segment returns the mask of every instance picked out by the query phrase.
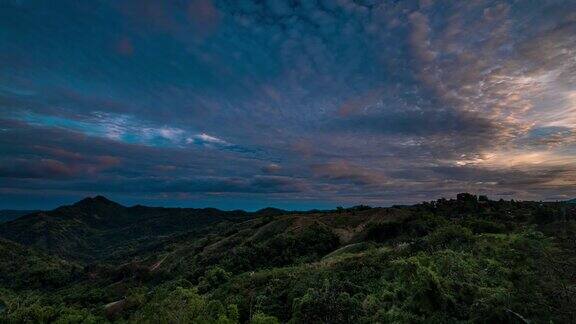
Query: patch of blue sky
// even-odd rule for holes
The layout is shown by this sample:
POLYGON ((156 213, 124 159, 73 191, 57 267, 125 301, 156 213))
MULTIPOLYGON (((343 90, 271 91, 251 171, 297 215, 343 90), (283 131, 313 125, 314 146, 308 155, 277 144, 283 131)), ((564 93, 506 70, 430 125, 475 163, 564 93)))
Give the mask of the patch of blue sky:
POLYGON ((166 148, 184 148, 190 145, 211 149, 215 149, 243 154, 252 155, 256 158, 264 153, 260 150, 233 144, 222 139, 205 133, 192 133, 179 128, 161 127, 156 127, 145 122, 139 121, 125 115, 117 115, 96 112, 89 118, 82 120, 27 112, 18 115, 14 118, 35 126, 55 128, 81 133, 85 135, 109 139, 129 144, 166 148))
POLYGON ((132 120, 126 116, 115 116, 108 114, 94 114, 94 117, 84 120, 79 120, 68 118, 31 113, 25 113, 16 118, 34 126, 58 128, 81 133, 89 136, 102 137, 130 144, 164 147, 174 147, 181 146, 182 142, 172 137, 165 135, 165 130, 161 128, 144 127, 142 123, 132 120))

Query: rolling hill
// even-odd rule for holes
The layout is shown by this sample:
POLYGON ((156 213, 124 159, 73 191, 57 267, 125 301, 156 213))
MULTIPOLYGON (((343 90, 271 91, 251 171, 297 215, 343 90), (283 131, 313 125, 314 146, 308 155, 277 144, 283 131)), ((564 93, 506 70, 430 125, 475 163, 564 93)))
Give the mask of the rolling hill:
POLYGON ((92 261, 111 257, 143 248, 178 233, 202 231, 206 226, 224 222, 238 222, 251 218, 250 214, 242 211, 222 211, 215 209, 157 208, 140 206, 126 207, 100 196, 84 199, 72 205, 60 207, 51 211, 33 213, 0 225, 0 236, 22 244, 37 247, 59 256, 67 257, 75 260, 92 261))
POLYGON ((569 322, 576 314, 576 287, 573 279, 576 272, 576 206, 563 203, 492 201, 461 193, 456 199, 441 199, 416 205, 385 208, 357 207, 326 211, 294 212, 266 209, 254 213, 208 209, 153 208, 143 206, 125 207, 100 196, 84 199, 76 204, 26 216, 0 226, 0 305, 5 305, 0 321, 125 322, 286 323, 326 323, 525 322, 569 322))
POLYGON ((34 289, 56 288, 61 287, 70 282, 81 273, 81 266, 75 263, 64 260, 54 256, 49 255, 37 249, 21 245, 4 239, 0 239, 0 286, 4 287, 34 289))

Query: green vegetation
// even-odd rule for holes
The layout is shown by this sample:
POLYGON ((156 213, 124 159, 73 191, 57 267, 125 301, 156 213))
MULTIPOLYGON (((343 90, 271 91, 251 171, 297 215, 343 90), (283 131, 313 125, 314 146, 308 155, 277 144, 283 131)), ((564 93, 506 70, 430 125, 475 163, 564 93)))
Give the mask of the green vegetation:
POLYGON ((142 220, 129 208, 117 205, 112 208, 109 201, 91 202, 90 207, 75 205, 76 217, 66 208, 0 225, 0 234, 17 242, 0 239, 0 322, 102 323, 107 322, 152 323, 483 323, 570 323, 576 316, 576 205, 564 203, 494 201, 461 193, 455 200, 442 199, 409 207, 371 208, 365 206, 329 211, 295 214, 272 210, 251 214, 238 212, 224 215, 212 209, 209 216, 195 219, 201 210, 157 209, 138 207, 140 213, 149 217, 159 210, 158 219, 168 219, 171 212, 180 215, 154 232, 154 227, 136 230, 138 223, 152 224, 157 221, 142 220), (44 229, 42 238, 16 233, 25 226, 44 229), (88 229, 99 233, 86 236, 77 245, 79 236, 61 235, 62 227, 73 234, 88 229), (133 234, 116 237, 113 244, 101 241, 115 231, 125 233, 132 228, 133 234), (44 243, 47 238, 57 238, 64 248, 55 249, 44 243), (120 211, 123 216, 117 225, 112 214, 120 211), (87 245, 97 252, 87 256, 87 245), (117 248, 114 253, 106 255, 111 246, 117 248), (188 225, 176 230, 178 222, 188 225), (97 214, 97 222, 88 221, 97 214), (73 248, 84 249, 80 255, 73 248), (59 225, 46 228, 46 223, 59 225))

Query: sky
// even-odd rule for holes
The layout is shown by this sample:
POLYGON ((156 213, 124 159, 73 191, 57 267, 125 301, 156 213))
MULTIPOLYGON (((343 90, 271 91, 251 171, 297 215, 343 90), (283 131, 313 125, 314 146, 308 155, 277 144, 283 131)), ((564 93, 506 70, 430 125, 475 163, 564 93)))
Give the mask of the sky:
POLYGON ((82 1, 0 0, 0 208, 49 208, 99 194, 129 205, 135 204, 253 210, 268 206, 290 209, 328 208, 364 204, 375 206, 414 203, 467 192, 488 195, 491 199, 560 200, 576 197, 576 1, 544 0, 488 1, 298 0, 106 0, 82 1))

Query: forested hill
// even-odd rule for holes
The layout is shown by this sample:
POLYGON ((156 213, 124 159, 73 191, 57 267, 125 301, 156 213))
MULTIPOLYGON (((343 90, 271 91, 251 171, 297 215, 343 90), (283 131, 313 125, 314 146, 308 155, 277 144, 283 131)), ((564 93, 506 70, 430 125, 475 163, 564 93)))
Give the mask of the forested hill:
POLYGON ((87 198, 73 205, 29 215, 0 225, 0 316, 0 321, 13 322, 105 322, 110 321, 133 322, 278 323, 419 323, 504 322, 567 323, 576 318, 576 206, 568 203, 496 201, 461 193, 456 199, 442 199, 417 205, 386 208, 357 207, 327 211, 292 213, 270 208, 254 213, 208 209, 153 208, 140 206, 126 207, 102 197, 87 198))
POLYGON ((0 236, 22 244, 38 247, 56 255, 82 261, 94 261, 128 252, 135 252, 158 241, 178 234, 202 231, 206 226, 221 222, 240 222, 251 218, 253 214, 242 211, 223 211, 211 208, 200 209, 182 208, 158 208, 141 206, 125 207, 102 196, 88 197, 70 206, 64 206, 50 211, 33 213, 7 223, 0 224, 0 236))

